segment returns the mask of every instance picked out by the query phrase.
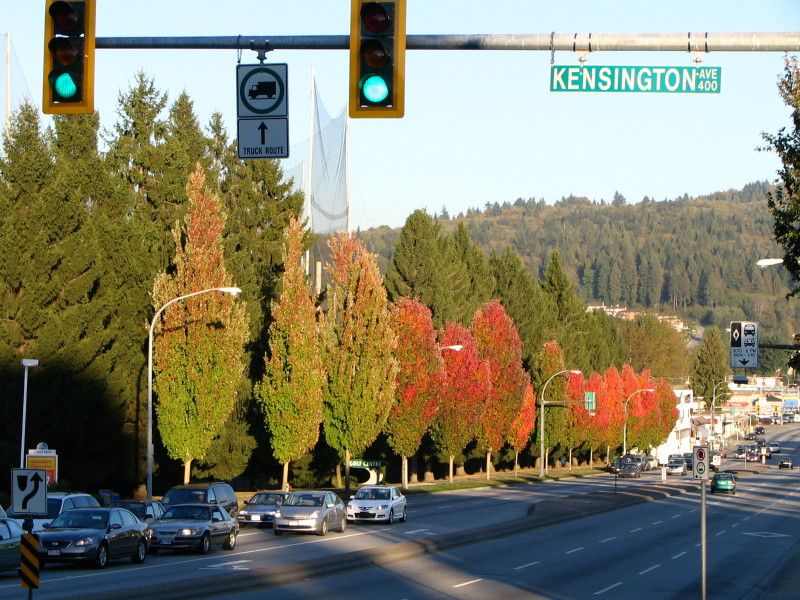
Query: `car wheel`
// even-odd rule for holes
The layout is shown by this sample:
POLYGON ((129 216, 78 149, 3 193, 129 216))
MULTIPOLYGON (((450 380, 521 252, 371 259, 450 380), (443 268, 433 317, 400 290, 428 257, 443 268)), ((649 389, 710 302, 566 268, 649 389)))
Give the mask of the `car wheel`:
POLYGON ((389 515, 387 521, 388 524, 393 524, 394 522, 394 513, 393 509, 390 509, 389 515))
POLYGON ((96 555, 94 561, 94 566, 99 569, 103 568, 107 565, 108 559, 108 549, 106 544, 102 543, 99 547, 96 555))
POLYGON ((223 550, 233 550, 235 546, 236 542, 236 532, 232 529, 229 534, 226 540, 223 544, 223 550))
POLYGON ((283 531, 273 526, 273 530, 275 535, 278 536, 282 535, 283 531))
POLYGON ((198 552, 204 555, 209 553, 210 547, 210 538, 207 532, 202 537, 198 547, 198 552))
POLYGON ((328 531, 328 527, 327 518, 323 518, 323 520, 317 533, 320 536, 324 536, 326 535, 328 531))
POLYGON ((136 564, 140 564, 144 562, 146 557, 147 551, 146 543, 143 539, 139 541, 137 546, 136 551, 132 557, 132 562, 136 564))
POLYGON ((346 518, 342 517, 340 526, 337 532, 344 533, 346 529, 346 527, 347 522, 346 518))
POLYGON ((405 523, 407 519, 407 507, 404 506, 402 515, 400 518, 400 522, 401 522, 405 523))

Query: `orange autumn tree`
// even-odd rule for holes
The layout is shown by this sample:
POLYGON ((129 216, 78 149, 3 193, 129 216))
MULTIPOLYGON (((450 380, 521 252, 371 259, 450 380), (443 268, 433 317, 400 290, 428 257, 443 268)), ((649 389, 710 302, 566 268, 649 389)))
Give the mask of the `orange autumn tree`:
POLYGON ((395 353, 398 366, 395 389, 395 398, 384 430, 389 444, 397 454, 401 455, 402 467, 401 484, 404 489, 408 487, 408 457, 416 453, 436 411, 438 398, 444 381, 443 358, 436 340, 436 333, 430 309, 419 301, 401 297, 391 307, 392 323, 397 342, 395 353))
POLYGON ((534 394, 532 385, 528 382, 526 386, 522 405, 512 424, 511 432, 507 440, 515 452, 515 478, 518 474, 518 458, 520 453, 530 441, 536 417, 536 398, 534 394))

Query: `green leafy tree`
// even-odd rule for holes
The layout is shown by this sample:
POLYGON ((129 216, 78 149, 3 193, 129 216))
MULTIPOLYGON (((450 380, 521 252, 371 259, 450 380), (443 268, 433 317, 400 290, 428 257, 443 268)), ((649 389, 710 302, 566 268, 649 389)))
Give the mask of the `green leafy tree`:
POLYGON ((349 493, 349 466, 351 455, 362 453, 376 438, 384 426, 394 401, 397 364, 394 355, 396 345, 386 293, 375 258, 365 250, 360 241, 350 235, 338 234, 329 239, 331 258, 327 268, 330 279, 328 294, 330 305, 326 316, 323 361, 328 377, 327 386, 324 392, 324 430, 327 443, 338 452, 345 465, 345 491, 349 493))
POLYGON ((710 407, 714 386, 725 379, 730 373, 728 349, 723 341, 720 331, 717 327, 711 326, 705 330, 702 342, 692 351, 690 381, 696 396, 702 396, 710 407))
MULTIPOLYGON (((159 397, 156 407, 160 434, 170 457, 184 463, 184 484, 189 482, 192 461, 204 459, 213 438, 218 436, 234 409, 239 381, 243 371, 242 353, 247 334, 247 318, 245 304, 223 293, 208 293, 172 305, 162 313, 159 321, 161 326, 155 341, 155 386, 159 397)), ((201 290, 231 286, 231 281, 225 269, 221 238, 225 222, 217 196, 206 191, 203 169, 199 166, 191 176, 186 189, 189 205, 184 230, 176 225, 173 234, 176 246, 174 269, 157 277, 153 290, 153 305, 157 309, 174 298, 201 290)))
POLYGON ((642 313, 632 320, 622 322, 619 326, 625 351, 624 361, 629 362, 636 371, 648 369, 658 377, 670 378, 687 377, 689 369, 689 353, 686 347, 686 336, 675 329, 667 323, 662 323, 653 313, 642 313))
POLYGON ((325 372, 322 367, 315 303, 304 273, 302 263, 304 232, 301 221, 291 218, 285 232, 283 260, 284 270, 281 280, 281 294, 272 307, 273 321, 269 331, 269 356, 265 356, 265 377, 258 389, 258 396, 265 415, 266 425, 270 432, 274 457, 283 465, 283 487, 287 489, 289 464, 313 449, 319 437, 319 428, 322 421, 322 393, 325 382, 325 372))
POLYGON ((565 408, 568 399, 566 395, 567 381, 563 376, 552 377, 557 373, 565 369, 565 363, 564 354, 557 342, 552 340, 545 343, 538 357, 533 377, 536 394, 539 399, 541 409, 541 402, 545 402, 543 415, 537 424, 537 439, 541 445, 542 435, 545 441, 544 456, 540 456, 540 460, 544 461, 545 469, 548 463, 550 449, 565 441, 567 436, 568 418, 568 412, 565 408), (538 426, 543 419, 544 423, 544 428, 538 426), (545 391, 544 387, 549 379, 550 382, 545 391), (547 396, 542 395, 543 390, 547 396))

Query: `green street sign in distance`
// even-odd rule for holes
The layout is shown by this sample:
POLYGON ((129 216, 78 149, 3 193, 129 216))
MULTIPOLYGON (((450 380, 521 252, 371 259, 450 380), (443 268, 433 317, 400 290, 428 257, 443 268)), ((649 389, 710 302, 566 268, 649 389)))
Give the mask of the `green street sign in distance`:
POLYGON ((268 116, 273 117, 288 117, 288 64, 264 64, 262 65, 237 65, 237 114, 239 118, 268 116))
POLYGON ((721 93, 721 67, 659 66, 610 66, 588 65, 555 65, 551 67, 550 92, 613 92, 624 93, 629 92, 654 93, 721 93))

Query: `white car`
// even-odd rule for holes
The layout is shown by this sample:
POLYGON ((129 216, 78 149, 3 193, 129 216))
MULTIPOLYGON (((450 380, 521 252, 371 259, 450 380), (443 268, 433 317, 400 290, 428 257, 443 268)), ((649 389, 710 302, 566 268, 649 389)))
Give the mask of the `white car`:
POLYGON ((364 486, 348 501, 346 513, 348 521, 385 521, 390 524, 397 520, 405 523, 407 516, 407 503, 406 498, 397 487, 379 485, 375 486, 364 486))
MULTIPOLYGON (((100 507, 99 502, 91 495, 83 493, 48 492, 47 497, 47 515, 42 517, 37 517, 33 518, 33 532, 44 531, 44 524, 49 523, 65 510, 69 510, 77 508, 95 508, 100 507)), ((17 515, 10 508, 6 511, 9 517, 14 519, 22 526, 25 519, 25 515, 17 515)))

